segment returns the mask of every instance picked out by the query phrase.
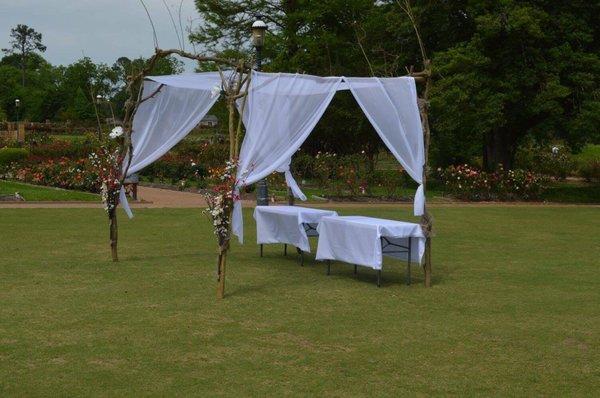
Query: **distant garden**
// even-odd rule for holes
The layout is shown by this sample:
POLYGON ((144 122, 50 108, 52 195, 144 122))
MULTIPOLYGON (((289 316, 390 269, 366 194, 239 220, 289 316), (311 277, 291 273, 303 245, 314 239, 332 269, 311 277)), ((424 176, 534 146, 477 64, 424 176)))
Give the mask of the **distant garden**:
MULTIPOLYGON (((579 154, 573 154, 566 146, 543 146, 531 144, 522 146, 516 155, 516 168, 506 170, 500 165, 495 171, 486 172, 476 163, 434 168, 430 170, 430 190, 434 195, 468 201, 537 201, 566 199, 548 197, 548 192, 568 187, 574 194, 565 201, 597 202, 600 198, 600 145, 586 145, 579 154), (594 201, 593 195, 599 195, 594 201)), ((410 200, 415 187, 410 179, 385 151, 371 157, 364 151, 357 154, 338 154, 334 152, 312 152, 307 148, 297 153, 293 159, 291 170, 310 198, 341 200, 410 200)), ((0 179, 98 193, 100 189, 97 166, 91 160, 101 149, 101 144, 94 131, 80 135, 51 135, 43 133, 29 133, 24 143, 0 139, 0 179)), ((159 160, 144 169, 140 176, 143 184, 154 184, 174 189, 197 191, 210 187, 213 172, 226 162, 228 144, 215 135, 192 135, 159 160)), ((274 174, 268 178, 271 193, 281 201, 286 195, 285 181, 281 175, 274 174)))

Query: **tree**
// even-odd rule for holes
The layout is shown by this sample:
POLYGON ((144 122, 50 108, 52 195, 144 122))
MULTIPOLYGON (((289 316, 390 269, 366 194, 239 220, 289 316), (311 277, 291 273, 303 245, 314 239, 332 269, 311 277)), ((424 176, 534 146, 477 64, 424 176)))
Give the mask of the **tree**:
POLYGON ((26 64, 28 57, 36 51, 45 52, 46 50, 46 46, 42 44, 42 34, 23 24, 18 24, 16 27, 11 29, 10 37, 11 37, 10 43, 11 47, 3 50, 2 51, 7 54, 18 54, 20 58, 20 65, 22 80, 22 86, 25 87, 26 71, 26 64))
POLYGON ((438 145, 435 151, 438 163, 451 163, 468 161, 480 154, 484 168, 490 170, 501 164, 505 168, 513 167, 515 152, 521 141, 528 136, 541 140, 561 139, 576 147, 598 135, 597 111, 600 107, 600 66, 598 29, 600 10, 596 2, 572 1, 568 5, 550 1, 504 1, 500 2, 474 1, 461 10, 466 20, 475 22, 468 25, 465 39, 436 54, 434 60, 436 79, 432 96, 432 108, 434 140, 438 145))

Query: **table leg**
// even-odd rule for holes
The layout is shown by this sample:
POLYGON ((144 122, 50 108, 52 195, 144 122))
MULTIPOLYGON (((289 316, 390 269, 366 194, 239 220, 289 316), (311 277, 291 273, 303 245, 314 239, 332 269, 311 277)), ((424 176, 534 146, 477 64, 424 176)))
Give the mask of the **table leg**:
POLYGON ((300 255, 301 265, 302 267, 304 264, 304 253, 300 248, 296 248, 298 254, 300 255))
POLYGON ((382 272, 380 268, 378 271, 377 269, 377 287, 379 288, 381 285, 381 274, 382 272))
POLYGON ((287 244, 284 244, 284 256, 287 256, 287 244))
POLYGON ((331 261, 332 260, 327 260, 327 275, 330 275, 331 261))
POLYGON ((263 244, 260 244, 260 257, 263 257, 263 244))
POLYGON ((357 266, 355 263, 354 268, 354 273, 356 276, 357 272, 357 266))
POLYGON ((407 270, 407 282, 406 280, 407 285, 410 285, 411 283, 411 262, 412 244, 412 240, 410 236, 408 239, 408 251, 407 270))

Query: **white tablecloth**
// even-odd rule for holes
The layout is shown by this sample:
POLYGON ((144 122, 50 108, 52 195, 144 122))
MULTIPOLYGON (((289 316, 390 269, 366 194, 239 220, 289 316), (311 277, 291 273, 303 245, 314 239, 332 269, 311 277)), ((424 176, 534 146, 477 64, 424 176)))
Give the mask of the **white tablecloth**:
POLYGON ((306 252, 310 252, 310 245, 304 224, 310 224, 314 229, 322 218, 328 216, 337 216, 337 212, 333 211, 309 208, 298 206, 257 206, 254 211, 254 216, 257 226, 257 244, 282 243, 290 244, 306 252))
POLYGON ((425 238, 419 224, 377 218, 357 216, 344 216, 340 217, 323 217, 318 226, 319 237, 316 260, 337 260, 378 269, 382 268, 382 255, 387 255, 405 260, 408 258, 407 253, 387 253, 382 248, 382 236, 394 243, 408 246, 408 237, 411 237, 411 262, 421 262, 425 246, 425 238))

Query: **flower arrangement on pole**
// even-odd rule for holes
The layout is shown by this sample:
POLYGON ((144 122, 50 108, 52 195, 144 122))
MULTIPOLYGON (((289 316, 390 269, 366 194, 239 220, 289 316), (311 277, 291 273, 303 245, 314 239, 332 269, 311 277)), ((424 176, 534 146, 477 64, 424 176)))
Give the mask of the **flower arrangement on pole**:
POLYGON ((238 164, 237 159, 226 161, 225 167, 209 169, 209 177, 214 183, 213 187, 204 196, 207 203, 207 207, 204 212, 208 215, 212 222, 214 233, 218 241, 220 254, 227 250, 230 238, 231 224, 231 216, 235 201, 240 199, 239 194, 236 188, 239 184, 236 174, 238 164))
POLYGON ((103 143, 97 151, 90 154, 89 159, 97 177, 103 206, 109 218, 110 235, 109 235, 111 246, 113 261, 118 261, 117 252, 117 235, 116 210, 119 203, 119 196, 121 188, 122 167, 124 159, 123 141, 124 129, 120 126, 116 126, 109 134, 110 141, 103 143))

